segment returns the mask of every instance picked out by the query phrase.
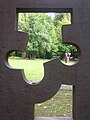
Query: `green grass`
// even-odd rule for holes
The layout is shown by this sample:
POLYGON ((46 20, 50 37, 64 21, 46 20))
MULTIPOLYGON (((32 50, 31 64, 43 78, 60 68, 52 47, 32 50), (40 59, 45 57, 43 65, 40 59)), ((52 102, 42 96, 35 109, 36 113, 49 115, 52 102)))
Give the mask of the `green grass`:
POLYGON ((50 117, 72 117, 72 91, 70 90, 59 90, 58 92, 54 97, 47 101, 41 104, 41 103, 36 105, 36 107, 35 116, 40 117, 40 116, 43 117, 41 116, 50 117))
MULTIPOLYGON (((27 79, 30 80, 34 81, 38 81, 42 80, 42 79, 44 76, 44 70, 43 63, 47 62, 48 61, 50 60, 42 59, 36 59, 32 60, 28 59, 29 60, 25 59, 18 58, 14 59, 16 58, 12 59, 14 58, 9 58, 9 63, 12 68, 20 69, 24 69, 24 73, 27 79)), ((63 61, 61 61, 62 63, 66 65, 71 65, 75 63, 73 61, 68 63, 66 63, 63 61)))
MULTIPOLYGON (((72 90, 67 90, 63 89, 65 90, 59 90, 57 94, 51 99, 43 103, 37 104, 36 103, 35 110, 35 116, 40 117, 40 116, 43 117, 41 116, 51 117, 55 116, 58 117, 56 116, 67 117, 72 116, 72 90)), ((12 68, 20 69, 24 69, 25 73, 26 76, 28 80, 32 80, 36 81, 38 80, 42 80, 43 76, 44 76, 44 72, 43 63, 47 62, 48 60, 37 59, 33 60, 19 59, 21 58, 16 59, 18 58, 14 59, 16 58, 13 59, 9 58, 9 60, 8 60, 11 67, 12 65, 12 68)))
POLYGON ((50 61, 48 60, 39 59, 31 60, 27 59, 29 60, 25 59, 18 59, 20 58, 16 59, 11 59, 10 57, 9 62, 9 63, 12 68, 20 69, 24 69, 24 71, 25 75, 28 80, 38 81, 42 80, 42 79, 44 76, 44 70, 43 63, 48 62, 46 61, 50 61))

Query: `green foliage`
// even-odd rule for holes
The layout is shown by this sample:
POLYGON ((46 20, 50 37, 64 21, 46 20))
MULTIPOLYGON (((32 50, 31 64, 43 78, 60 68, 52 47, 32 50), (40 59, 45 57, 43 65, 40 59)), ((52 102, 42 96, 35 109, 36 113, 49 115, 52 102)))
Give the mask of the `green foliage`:
POLYGON ((54 25, 57 26, 58 24, 58 22, 63 21, 65 18, 66 20, 66 21, 70 22, 71 21, 70 17, 71 18, 69 13, 56 13, 54 18, 53 21, 54 25))
POLYGON ((26 50, 27 57, 32 59, 33 58, 50 58, 60 56, 62 60, 66 52, 71 52, 74 57, 77 57, 77 51, 75 47, 71 45, 63 44, 62 43, 62 26, 66 24, 71 24, 70 19, 70 14, 66 13, 59 13, 55 14, 53 21, 51 17, 44 13, 20 13, 19 16, 18 29, 21 31, 27 32, 29 36, 28 44, 26 50))
POLYGON ((62 59, 63 59, 66 52, 71 52, 68 46, 64 44, 62 44, 62 26, 66 24, 70 24, 70 22, 67 18, 65 14, 56 14, 55 19, 53 20, 57 21, 57 23, 55 29, 56 36, 53 42, 52 47, 52 57, 53 55, 56 56, 60 56, 61 58, 62 59))
POLYGON ((26 53, 30 55, 29 56, 31 59, 33 55, 34 56, 41 58, 45 58, 46 53, 51 51, 52 30, 54 26, 53 23, 51 19, 47 14, 42 14, 44 13, 40 14, 39 13, 37 14, 33 13, 33 14, 24 13, 23 15, 23 13, 19 15, 19 30, 23 31, 28 33, 29 37, 29 39, 26 52, 28 52, 26 53))

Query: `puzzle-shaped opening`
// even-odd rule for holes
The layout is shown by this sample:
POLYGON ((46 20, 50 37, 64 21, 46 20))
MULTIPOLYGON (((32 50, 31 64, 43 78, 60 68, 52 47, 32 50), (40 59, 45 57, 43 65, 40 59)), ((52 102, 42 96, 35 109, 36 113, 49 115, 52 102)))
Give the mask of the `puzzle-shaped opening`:
POLYGON ((9 63, 11 66, 17 69, 24 69, 24 71, 25 75, 28 80, 33 80, 33 82, 41 81, 42 80, 44 76, 44 72, 43 63, 47 62, 59 57, 61 62, 65 65, 69 65, 67 66, 74 65, 78 60, 78 50, 75 46, 62 43, 62 26, 64 25, 71 24, 71 14, 69 13, 60 13, 50 12, 48 13, 18 13, 18 30, 20 31, 27 32, 29 36, 28 42, 26 47, 26 51, 25 52, 15 51, 11 52, 9 56, 10 56, 9 63))
MULTIPOLYGON (((1 62, 0 77, 1 84, 0 91, 1 91, 0 98, 1 98, 0 103, 0 108, 1 106, 0 113, 0 119, 9 119, 7 120, 14 119, 30 119, 34 120, 34 105, 35 103, 39 103, 49 99, 55 95, 61 85, 61 84, 65 84, 74 85, 73 88, 73 118, 71 119, 83 120, 87 119, 88 120, 90 119, 90 103, 89 105, 90 98, 89 91, 90 93, 89 75, 90 77, 89 68, 89 56, 90 58, 89 51, 88 53, 90 47, 89 46, 90 43, 89 38, 89 15, 90 9, 89 2, 84 0, 80 1, 76 0, 55 0, 50 0, 46 1, 42 0, 36 1, 28 1, 30 0, 20 1, 16 0, 14 1, 10 0, 9 2, 5 0, 6 1, 0 1, 0 9, 1 7, 0 14, 0 24, 1 28, 2 28, 0 32, 0 40, 1 46, 0 53, 1 57, 0 64, 1 62), (51 62, 46 63, 45 66, 45 79, 38 84, 32 85, 26 83, 21 73, 21 70, 16 70, 8 68, 8 64, 5 55, 8 56, 7 52, 11 50, 24 50, 25 46, 24 42, 24 39, 26 43, 26 38, 27 38, 26 34, 21 32, 15 31, 15 24, 16 10, 18 15, 19 12, 37 12, 35 11, 42 12, 69 12, 71 13, 73 18, 72 20, 73 24, 69 26, 64 26, 63 29, 63 40, 69 43, 73 42, 77 44, 80 48, 82 52, 81 59, 80 57, 80 62, 74 66, 70 67, 68 67, 60 63, 59 65, 59 59, 56 59, 51 62), (20 43, 22 43, 22 46, 20 46, 20 43)), ((66 56, 70 56, 70 54, 66 54, 66 56)), ((80 52, 79 50, 79 54, 80 56, 80 52)), ((51 119, 53 118, 49 118, 47 119, 51 119)), ((54 118, 57 119, 59 118, 54 118)), ((61 117, 60 120, 62 119, 61 117)), ((63 118, 66 119, 68 118, 63 118)))
MULTIPOLYGON (((25 71, 29 72, 30 71, 31 73, 24 74, 27 76, 31 76, 26 78, 34 81, 31 81, 35 83, 36 83, 41 80, 44 76, 44 74, 43 63, 56 58, 59 57, 61 58, 61 62, 65 65, 74 65, 78 60, 78 54, 77 50, 74 46, 66 44, 68 45, 64 46, 66 45, 62 46, 61 46, 60 51, 59 49, 55 55, 55 53, 53 49, 53 53, 51 54, 54 54, 52 58, 49 56, 51 56, 50 53, 47 55, 49 58, 50 59, 45 59, 44 57, 44 60, 38 59, 39 60, 35 59, 38 58, 36 52, 34 53, 36 54, 30 54, 30 46, 31 44, 31 46, 36 44, 34 40, 32 45, 31 38, 30 39, 26 48, 27 48, 27 51, 22 53, 23 52, 17 51, 12 51, 14 52, 10 53, 9 64, 13 67, 17 69, 23 68, 25 70, 26 67, 28 69, 25 71), (68 59, 67 57, 65 61, 65 55, 70 54, 68 59), (36 75, 39 77, 33 77, 35 73, 37 73, 36 75), (34 70, 35 71, 31 72, 33 68, 34 70), (70 53, 70 50, 72 50, 72 53, 70 53), (24 63, 26 65, 23 67, 24 63), (38 66, 39 68, 36 67, 38 66), (64 53, 63 51, 64 49, 64 53), (30 64, 30 68, 29 66, 30 64), (40 73, 39 71, 40 69, 40 73), (32 66, 33 65, 35 66, 32 66), (31 75, 28 75, 29 74, 31 75)), ((72 117, 72 89, 73 91, 72 86, 64 85, 62 85, 61 90, 59 90, 55 97, 50 100, 46 102, 41 104, 41 103, 36 105, 35 110, 35 116, 37 117, 41 116, 52 117, 61 117, 59 116, 66 117, 72 117), (59 105, 61 104, 61 106, 59 107, 56 105, 57 101, 59 105), (44 110, 44 111, 42 110, 43 108, 44 110), (67 108, 68 106, 68 110, 67 108), (52 109, 53 107, 53 111, 52 109), (61 100, 61 103, 60 102, 61 100), (45 111, 47 112, 44 112, 45 111)), ((45 17, 49 18, 48 21, 51 22, 52 22, 52 18, 53 20, 56 13, 19 13, 18 26, 18 30, 25 32, 26 32, 33 36, 33 34, 35 31, 33 33, 31 29, 31 34, 28 31, 28 29, 30 29, 27 22, 28 20, 30 24, 33 22, 39 22, 39 24, 35 23, 32 29, 35 30, 35 29, 36 28, 41 27, 40 28, 40 29, 36 29, 37 30, 36 32, 37 32, 38 36, 41 36, 39 35, 40 33, 42 31, 39 31, 45 26, 42 26, 40 27, 40 19, 39 21, 37 20, 42 18, 42 22, 44 23, 45 19, 45 17), (36 16, 36 21, 34 21, 34 20, 36 16), (27 19, 29 17, 29 20, 27 19), (40 18, 37 17, 39 16, 40 18)), ((55 49, 59 48, 60 47, 59 43, 60 41, 60 44, 63 45, 62 43, 62 35, 61 31, 62 25, 69 24, 71 24, 71 14, 69 13, 62 13, 60 16, 60 13, 57 13, 56 17, 57 21, 57 23, 55 23, 57 28, 54 28, 55 26, 51 27, 50 25, 51 33, 52 31, 54 35, 55 29, 56 29, 56 34, 61 34, 61 38, 57 35, 59 40, 60 39, 61 39, 58 43, 58 41, 53 40, 52 44, 56 47, 55 49), (62 19, 61 21, 57 19, 62 19), (66 16, 67 18, 65 18, 66 16), (66 19, 66 21, 64 20, 66 19)), ((33 51, 35 51, 36 45, 34 49, 33 47, 33 51)), ((55 19, 54 22, 56 22, 55 19)), ((45 28, 43 29, 47 30, 45 28)), ((31 52, 33 53, 32 50, 31 52)), ((46 27, 48 27, 47 25, 46 27)), ((53 37, 55 36, 51 36, 53 37)), ((36 36, 37 38, 37 35, 36 36)))
MULTIPOLYGON (((71 88, 70 93, 71 99, 72 97, 71 102, 68 102, 72 104, 69 104, 65 103, 66 107, 68 104, 70 107, 69 113, 70 112, 68 116, 65 111, 65 113, 62 113, 64 114, 60 116, 66 116, 64 117, 69 116, 71 116, 72 118, 73 114, 73 109, 72 111, 73 107, 73 101, 72 103, 73 99, 73 93, 72 95, 73 88, 71 88)), ((75 60, 76 58, 76 61, 78 61, 78 57, 80 56, 77 55, 80 55, 80 49, 78 48, 79 47, 74 44, 73 45, 75 46, 70 45, 72 44, 71 42, 69 47, 73 48, 73 50, 75 50, 77 58, 76 56, 75 60), (79 49, 79 53, 78 52, 79 49)), ((23 58, 24 60, 26 56, 26 53, 24 52, 22 53, 19 51, 20 52, 14 51, 10 54, 8 55, 11 55, 11 59, 12 59, 13 59, 12 55, 15 54, 21 54, 21 55, 23 58)), ((68 19, 70 19, 69 24, 73 23, 72 22, 72 16, 71 18, 72 15, 71 8, 69 12, 71 13, 68 14, 70 18, 68 19)), ((22 15, 25 17, 23 18, 24 20, 29 13, 25 14, 27 13, 22 13, 24 14, 20 13, 20 12, 19 10, 17 15, 21 14, 22 15)), ((38 111, 38 107, 41 107, 42 105, 42 104, 37 104, 37 106, 36 111, 37 111, 38 111)), ((61 34, 63 33, 60 33, 62 25, 64 24, 61 24, 61 26, 59 26, 57 32, 59 29, 60 28, 60 29, 59 33, 61 34)), ((29 82, 32 84, 34 83, 35 84, 39 82, 37 82, 33 79, 34 81, 29 82)), ((63 90, 60 91, 64 93, 63 97, 64 96, 67 96, 67 93, 63 92, 63 90)), ((17 23, 20 23, 19 22, 19 18, 18 20, 19 16, 17 16, 17 23)), ((47 108, 47 107, 48 106, 44 105, 43 106, 45 110, 47 108)), ((13 66, 12 65, 9 60, 11 60, 9 59, 8 58, 9 64, 9 65, 13 66)), ((26 20, 23 21, 25 22, 21 25, 28 25, 24 23, 27 21, 26 20)), ((71 52, 68 51, 68 50, 63 54, 67 53, 66 54, 71 52)), ((20 30, 26 32, 28 31, 24 31, 26 30, 26 28, 23 30, 21 27, 22 30, 20 30)), ((53 112, 54 115, 54 112, 58 113, 55 109, 53 112)), ((38 13, 39 14, 46 14, 45 12, 43 13, 38 13)), ((37 113, 37 112, 34 114, 37 116, 38 116, 37 113)), ((16 57, 16 61, 19 61, 17 59, 17 55, 16 57)), ((69 55, 69 57, 72 57, 70 54, 69 55)), ((21 65, 21 69, 22 67, 23 62, 21 65)), ((67 50, 68 48, 68 43, 67 45, 67 50)), ((18 28, 18 24, 17 25, 17 30, 18 28)), ((36 14, 36 13, 32 13, 32 14, 36 14)), ((65 61, 64 63, 61 61, 64 65, 65 61)), ((20 65, 19 63, 18 67, 20 65)), ((51 114, 48 115, 51 116, 51 114)), ((67 11, 66 14, 68 13, 67 11)), ((35 26, 38 28, 36 25, 35 26)), ((52 100, 53 102, 53 97, 52 100)), ((59 109, 60 110, 62 107, 59 109)), ((39 115, 42 116, 44 115, 39 115)), ((58 116, 60 115, 55 115, 58 116)), ((34 12, 36 12, 35 10, 34 12)), ((48 10, 47 14, 48 12, 49 12, 48 10)), ((33 21, 32 19, 31 21, 33 21)), ((56 57, 58 57, 57 55, 56 57)), ((62 58, 64 58, 63 56, 62 58)), ((65 65, 67 65, 66 63, 65 65)), ((27 64, 26 66, 28 66, 27 64)), ((66 87, 68 87, 67 85, 66 87)), ((57 94, 59 94, 58 92, 57 94)), ((47 104, 49 103, 45 103, 47 104)), ((46 116, 48 116, 47 114, 46 116)), ((40 34, 39 35, 40 37, 40 34)), ((40 82, 40 79, 39 80, 40 82)), ((67 101, 67 98, 66 99, 67 101)))

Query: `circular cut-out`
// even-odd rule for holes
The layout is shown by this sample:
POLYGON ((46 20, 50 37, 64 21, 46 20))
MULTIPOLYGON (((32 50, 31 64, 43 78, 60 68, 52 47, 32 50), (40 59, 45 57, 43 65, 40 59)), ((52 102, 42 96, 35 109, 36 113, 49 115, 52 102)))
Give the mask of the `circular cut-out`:
POLYGON ((71 66, 76 64, 77 63, 78 63, 81 53, 81 51, 79 47, 75 44, 71 45, 66 45, 66 52, 63 54, 63 58, 61 55, 61 61, 64 65, 71 66), (69 47, 69 51, 68 49, 69 47), (70 50, 71 50, 71 51, 70 52, 70 50))

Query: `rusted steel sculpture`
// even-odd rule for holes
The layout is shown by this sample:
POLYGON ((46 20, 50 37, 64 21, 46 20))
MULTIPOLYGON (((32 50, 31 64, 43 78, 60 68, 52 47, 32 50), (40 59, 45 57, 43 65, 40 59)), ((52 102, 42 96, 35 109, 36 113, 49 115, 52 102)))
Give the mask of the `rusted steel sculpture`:
MULTIPOLYGON (((49 99, 54 96, 60 87, 62 83, 63 84, 73 85, 73 115, 72 119, 77 120, 90 120, 90 65, 90 52, 89 54, 90 48, 90 1, 88 0, 0 0, 0 120, 34 120, 34 107, 35 103, 37 103, 45 101, 49 99), (64 26, 63 29, 63 43, 68 43, 73 44, 78 48, 79 52, 79 62, 73 66, 68 67, 60 63, 59 59, 56 59, 50 62, 44 64, 45 75, 43 79, 40 83, 32 85, 28 83, 26 79, 24 78, 23 71, 19 70, 15 70, 11 68, 10 67, 8 63, 8 55, 10 51, 16 50, 25 51, 25 49, 27 42, 27 34, 22 32, 18 32, 16 29, 17 17, 16 17, 19 12, 51 12, 49 11, 56 12, 70 12, 72 15, 72 25, 64 26)), ((54 118, 51 119, 54 120, 54 118)))

